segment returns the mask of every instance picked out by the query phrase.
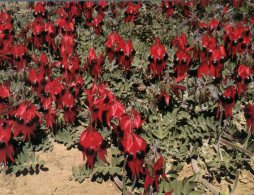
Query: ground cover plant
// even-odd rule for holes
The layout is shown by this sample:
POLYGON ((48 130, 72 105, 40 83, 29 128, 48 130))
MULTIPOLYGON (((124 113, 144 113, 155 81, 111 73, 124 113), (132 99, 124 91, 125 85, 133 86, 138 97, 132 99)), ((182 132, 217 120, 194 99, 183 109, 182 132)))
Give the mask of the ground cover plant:
POLYGON ((63 143, 67 149, 74 148, 80 151, 80 158, 85 159, 82 166, 73 166, 73 179, 81 183, 87 178, 100 182, 112 179, 125 194, 186 194, 190 195, 207 193, 218 194, 233 194, 243 170, 254 174, 254 84, 253 80, 254 68, 253 36, 254 22, 254 5, 251 1, 227 0, 204 0, 176 1, 114 2, 101 1, 97 2, 30 2, 25 10, 15 3, 3 3, 0 13, 0 150, 1 173, 19 175, 28 172, 38 172, 46 168, 46 163, 38 158, 35 152, 52 150, 53 142, 63 143), (182 181, 176 179, 186 163, 192 166, 193 174, 182 181), (226 190, 220 191, 213 186, 213 182, 219 183, 224 179, 229 183, 226 190))

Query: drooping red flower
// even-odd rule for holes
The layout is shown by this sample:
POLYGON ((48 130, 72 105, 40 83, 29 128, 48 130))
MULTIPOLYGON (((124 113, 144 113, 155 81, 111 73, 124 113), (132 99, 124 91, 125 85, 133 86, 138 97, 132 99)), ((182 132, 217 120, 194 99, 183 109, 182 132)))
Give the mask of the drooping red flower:
POLYGON ((98 156, 101 160, 106 161, 105 157, 106 153, 107 142, 106 142, 98 131, 94 128, 90 126, 85 130, 84 130, 80 137, 80 145, 82 148, 83 158, 87 157, 87 164, 89 168, 93 169, 95 160, 96 160, 97 155, 98 153, 98 156))
POLYGON ((91 27, 89 26, 93 27, 94 31, 96 35, 100 35, 102 31, 103 20, 104 18, 104 14, 99 14, 89 23, 87 23, 87 26, 91 27))
POLYGON ((61 96, 64 91, 64 87, 60 82, 61 78, 60 77, 51 81, 48 81, 44 88, 43 93, 49 94, 52 99, 52 100, 57 102, 58 104, 59 102, 58 106, 61 106, 58 108, 61 108, 62 103, 60 102, 62 101, 58 101, 56 100, 60 100, 61 96))
POLYGON ((117 49, 120 39, 121 39, 118 33, 116 32, 111 32, 108 36, 106 43, 105 41, 105 46, 107 51, 108 57, 110 62, 112 62, 116 56, 117 49))
POLYGON ((0 85, 0 105, 3 101, 3 103, 8 103, 8 99, 10 96, 10 84, 8 81, 7 83, 0 85))
POLYGON ((151 171, 147 170, 146 171, 146 175, 144 185, 144 190, 146 191, 149 187, 153 185, 154 182, 156 189, 157 192, 159 189, 159 182, 161 177, 167 181, 169 181, 168 180, 165 173, 164 172, 164 165, 165 161, 163 157, 161 155, 154 164, 151 171))
POLYGON ((74 80, 75 80, 76 77, 80 70, 80 61, 77 54, 73 54, 75 55, 68 57, 70 58, 63 58, 61 64, 61 70, 63 73, 64 79, 65 77, 65 82, 68 83, 74 80))
POLYGON ((165 0, 167 1, 163 1, 161 2, 162 12, 166 14, 166 17, 171 17, 173 15, 175 6, 175 2, 170 0, 165 0))
POLYGON ((254 134, 254 105, 252 104, 247 104, 244 111, 244 115, 246 120, 247 128, 252 131, 253 136, 254 134))
POLYGON ((45 121, 46 119, 46 125, 47 127, 52 129, 55 124, 56 116, 56 111, 53 107, 52 109, 52 101, 50 97, 41 97, 41 103, 42 111, 44 115, 45 121))
POLYGON ((142 119, 141 115, 134 109, 132 109, 130 115, 126 114, 123 114, 120 120, 119 124, 120 128, 123 132, 125 134, 127 134, 133 131, 134 130, 138 130, 142 128, 142 124, 146 121, 142 120, 142 119))
POLYGON ((26 67, 28 63, 28 51, 27 47, 21 44, 17 45, 16 44, 13 48, 12 55, 13 59, 13 63, 18 71, 26 67))
POLYGON ((102 73, 102 68, 104 61, 104 53, 101 53, 99 57, 98 58, 94 48, 92 48, 89 50, 89 54, 87 60, 87 61, 84 68, 85 69, 89 68, 90 72, 91 75, 96 79, 100 78, 102 73))
POLYGON ((237 89, 239 96, 241 96, 243 92, 244 95, 247 89, 248 84, 251 82, 251 77, 250 73, 251 73, 250 67, 246 66, 244 64, 240 64, 237 70, 236 80, 237 82, 237 89))
POLYGON ((140 10, 141 4, 142 3, 136 3, 136 4, 132 2, 128 2, 128 4, 126 10, 124 14, 125 14, 125 18, 124 21, 127 22, 133 23, 136 18, 140 13, 139 8, 140 10))
POLYGON ((76 113, 75 106, 75 100, 73 96, 70 92, 65 92, 61 99, 62 101, 62 103, 64 111, 64 118, 66 123, 74 123, 76 113))
POLYGON ((226 88, 218 102, 219 106, 217 112, 217 118, 218 116, 218 115, 221 111, 221 106, 222 108, 223 106, 226 119, 232 117, 232 110, 235 105, 238 98, 237 90, 236 87, 232 86, 230 86, 226 88))
POLYGON ((34 7, 34 11, 33 13, 34 17, 39 18, 39 17, 44 18, 46 18, 46 14, 47 14, 45 6, 45 4, 41 2, 37 2, 35 6, 34 7))
POLYGON ((114 99, 110 105, 106 115, 106 118, 108 126, 110 126, 110 121, 111 119, 115 119, 120 120, 125 112, 125 106, 117 100, 114 97, 114 99))
POLYGON ((34 132, 39 124, 41 123, 41 116, 39 112, 37 110, 36 106, 30 102, 26 101, 26 102, 21 103, 18 107, 14 112, 15 124, 14 122, 12 126, 14 131, 14 136, 18 136, 21 132, 23 135, 23 140, 24 142, 27 138, 30 142, 30 140, 31 135, 34 135, 34 132))
POLYGON ((251 32, 248 26, 242 22, 240 22, 236 25, 238 26, 235 26, 231 24, 227 24, 224 28, 224 36, 225 48, 227 52, 232 59, 235 58, 237 53, 247 53, 250 51, 251 47, 251 32))
POLYGON ((132 177, 133 179, 135 175, 136 176, 139 178, 140 173, 144 174, 143 163, 144 165, 144 160, 145 156, 148 151, 149 148, 145 140, 134 132, 130 132, 130 133, 124 135, 120 143, 121 147, 121 149, 124 153, 127 158, 127 163, 132 173, 132 177))
POLYGON ((156 38, 155 41, 154 45, 151 47, 150 51, 150 55, 148 59, 150 63, 149 62, 148 71, 148 75, 152 72, 153 77, 154 79, 157 75, 160 79, 161 76, 163 76, 166 65, 166 61, 168 57, 165 47, 161 44, 159 38, 156 38))
POLYGON ((172 44, 173 46, 179 48, 177 49, 183 50, 189 47, 188 40, 187 41, 187 37, 184 33, 180 33, 182 34, 175 36, 173 40, 172 39, 172 44))
POLYGON ((29 72, 28 79, 28 83, 31 84, 31 85, 35 91, 40 92, 42 88, 46 83, 46 81, 44 77, 44 74, 40 71, 38 74, 37 72, 33 67, 29 72))
POLYGON ((174 70, 175 70, 177 76, 175 77, 179 78, 181 77, 185 77, 187 76, 187 72, 189 69, 190 68, 189 65, 191 61, 191 57, 188 52, 184 50, 185 51, 179 51, 181 50, 177 51, 174 57, 174 62, 175 66, 174 70))
POLYGON ((117 64, 125 71, 130 71, 132 62, 135 54, 136 53, 134 48, 133 47, 132 42, 131 40, 125 41, 122 39, 120 39, 117 49, 117 64))
POLYGON ((0 121, 0 163, 3 162, 4 162, 5 165, 7 161, 7 158, 14 162, 15 162, 13 157, 14 151, 13 147, 10 142, 10 141, 12 138, 11 132, 11 128, 8 123, 9 122, 2 120, 4 121, 0 121))
POLYGON ((44 25, 45 29, 45 34, 46 32, 45 40, 49 49, 52 55, 55 51, 56 53, 57 48, 55 42, 55 38, 57 34, 56 33, 56 29, 55 25, 51 22, 46 22, 45 27, 44 25))
POLYGON ((94 8, 95 6, 95 2, 91 1, 88 1, 84 2, 83 9, 84 7, 84 15, 87 21, 90 22, 91 22, 94 8))

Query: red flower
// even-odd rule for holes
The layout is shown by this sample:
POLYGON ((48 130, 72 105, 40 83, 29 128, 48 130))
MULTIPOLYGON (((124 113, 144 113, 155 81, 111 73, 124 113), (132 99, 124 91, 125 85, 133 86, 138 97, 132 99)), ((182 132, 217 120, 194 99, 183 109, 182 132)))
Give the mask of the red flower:
POLYGON ((51 54, 53 54, 53 52, 56 52, 57 48, 55 42, 56 33, 56 29, 53 23, 49 22, 47 22, 44 27, 45 27, 45 31, 46 35, 45 40, 47 44, 49 49, 50 49, 51 54))
POLYGON ((73 54, 75 45, 76 45, 73 34, 69 34, 68 35, 69 31, 63 31, 64 35, 62 37, 60 47, 60 57, 63 59, 67 59, 73 54))
POLYGON ((190 55, 188 54, 186 50, 184 51, 180 51, 180 50, 175 54, 174 61, 175 67, 174 69, 177 75, 177 78, 184 77, 188 76, 187 75, 187 71, 189 70, 189 66, 191 59, 190 55))
POLYGON ((31 25, 30 29, 31 27, 32 33, 32 37, 30 37, 29 41, 29 45, 33 45, 35 48, 40 49, 41 49, 44 41, 45 41, 45 37, 44 34, 45 30, 44 23, 41 21, 37 21, 39 22, 35 22, 31 25))
POLYGON ((120 128, 124 133, 125 134, 127 134, 133 131, 134 130, 138 130, 142 128, 142 124, 146 121, 142 120, 141 116, 136 110, 132 109, 130 115, 126 114, 123 114, 119 124, 120 128))
POLYGON ((106 118, 108 126, 110 126, 110 120, 116 118, 114 119, 120 120, 124 113, 125 113, 125 109, 124 105, 114 98, 114 99, 107 112, 106 118))
POLYGON ((55 124, 56 116, 56 110, 52 108, 52 102, 51 98, 47 97, 42 97, 41 99, 42 111, 44 115, 44 117, 46 121, 46 126, 49 128, 53 128, 54 124, 55 124))
POLYGON ((110 63, 111 62, 114 60, 117 50, 118 45, 121 38, 120 37, 118 33, 116 32, 112 32, 108 35, 107 42, 106 40, 105 45, 107 52, 110 63))
POLYGON ((52 100, 56 102, 57 104, 57 106, 60 110, 62 107, 61 95, 65 92, 63 91, 65 91, 64 86, 58 81, 62 78, 57 78, 57 79, 47 82, 47 83, 44 89, 42 90, 41 95, 45 97, 49 97, 50 96, 52 100))
POLYGON ((131 40, 127 41, 125 41, 122 39, 120 39, 117 50, 117 64, 125 70, 123 71, 130 71, 131 66, 135 53, 135 51, 133 47, 132 42, 131 40))
POLYGON ((83 79, 81 75, 77 75, 76 78, 76 80, 71 82, 69 85, 69 89, 71 93, 72 93, 74 97, 77 97, 81 95, 83 84, 83 79))
POLYGON ((62 97, 62 103, 64 111, 64 118, 66 123, 74 123, 76 113, 75 112, 75 100, 72 94, 68 92, 65 92, 63 96, 62 97))
POLYGON ((160 178, 161 177, 167 181, 169 181, 168 180, 165 173, 164 172, 164 161, 165 161, 163 157, 161 155, 160 157, 154 164, 151 171, 147 170, 144 184, 144 190, 146 191, 148 188, 149 187, 153 185, 153 183, 155 183, 156 191, 160 190, 159 189, 158 187, 160 178))
POLYGON ((63 72, 64 70, 63 75, 65 79, 65 82, 69 83, 71 81, 75 80, 75 79, 77 75, 78 72, 79 74, 80 65, 80 61, 77 54, 75 54, 75 55, 68 58, 63 58, 62 61, 61 65, 61 69, 63 72))
POLYGON ((3 103, 8 103, 8 99, 10 96, 10 83, 5 83, 4 85, 0 85, 0 93, 1 91, 0 96, 0 105, 3 101, 3 103))
POLYGON ((34 14, 33 12, 35 18, 40 17, 45 18, 46 17, 46 13, 45 4, 41 2, 37 2, 34 8, 34 14))
POLYGON ((189 47, 189 46, 186 35, 183 33, 182 33, 179 35, 174 37, 174 39, 172 41, 172 45, 176 47, 181 50, 183 50, 189 47))
POLYGON ((14 124, 13 122, 14 136, 18 136, 21 132, 23 135, 23 141, 24 141, 28 138, 29 142, 30 140, 31 135, 33 135, 37 127, 37 125, 41 123, 40 116, 40 115, 37 111, 37 107, 29 102, 23 102, 18 106, 17 110, 14 111, 14 117, 16 122, 14 124))
POLYGON ((227 118, 232 117, 232 110, 235 105, 236 101, 238 97, 237 90, 234 86, 230 86, 226 88, 218 103, 219 105, 217 115, 218 118, 218 113, 221 112, 221 105, 224 109, 226 119, 227 118))
POLYGON ((127 158, 127 163, 132 173, 132 177, 133 179, 135 175, 136 176, 139 178, 140 173, 144 174, 143 164, 144 162, 145 155, 148 151, 148 146, 145 140, 134 132, 131 132, 127 134, 124 134, 124 136, 120 143, 122 148, 127 158))
POLYGON ((252 104, 247 104, 245 108, 244 115, 246 120, 247 126, 247 128, 251 130, 253 135, 254 135, 254 105, 252 104))
POLYGON ((16 67, 18 71, 26 67, 28 62, 27 60, 28 55, 28 51, 27 47, 21 44, 17 45, 16 44, 13 48, 12 55, 13 59, 13 63, 16 67))
POLYGON ((90 70, 90 74, 96 79, 100 78, 102 73, 102 66, 104 62, 104 53, 101 53, 100 57, 98 58, 94 49, 95 48, 91 48, 89 51, 89 55, 87 59, 87 61, 84 68, 85 70, 88 66, 90 70))
POLYGON ((92 20, 92 16, 95 5, 96 4, 92 1, 87 1, 85 2, 83 8, 84 6, 84 15, 87 21, 90 22, 92 20))
POLYGON ((94 128, 90 126, 81 134, 80 139, 80 145, 82 148, 83 158, 87 157, 87 164, 89 167, 89 168, 93 169, 95 160, 96 160, 97 154, 101 160, 105 161, 106 149, 107 144, 106 142, 98 131, 94 128))
POLYGON ((204 62, 199 66, 197 76, 199 78, 201 78, 205 76, 215 77, 215 67, 209 63, 208 62, 204 62))
POLYGON ((43 74, 41 72, 37 73, 35 69, 33 68, 29 71, 28 80, 29 84, 31 84, 35 91, 40 92, 42 88, 42 85, 43 87, 46 83, 46 81, 43 74))
POLYGON ((210 21, 209 26, 210 30, 219 30, 220 24, 218 20, 214 18, 210 21))
POLYGON ((235 58, 237 53, 249 52, 249 51, 251 48, 251 33, 249 27, 245 24, 241 22, 240 21, 236 27, 230 24, 225 26, 224 31, 224 36, 225 48, 229 54, 229 55, 231 58, 235 58))
POLYGON ((151 47, 150 51, 150 55, 148 59, 150 63, 148 67, 148 73, 149 75, 152 70, 153 77, 154 79, 157 75, 159 78, 164 74, 164 70, 166 66, 166 61, 168 57, 165 47, 161 44, 159 38, 156 38, 155 41, 154 45, 151 47))
POLYGON ((139 10, 141 6, 141 3, 133 4, 135 3, 129 2, 128 3, 127 8, 124 14, 125 14, 125 22, 128 22, 133 23, 136 17, 140 14, 139 10))
POLYGON ((248 84, 251 82, 251 77, 250 73, 251 73, 250 67, 246 66, 243 64, 242 64, 238 66, 236 78, 237 84, 237 88, 239 96, 243 93, 245 94, 245 93, 247 89, 248 84))
POLYGON ((162 12, 165 13, 166 13, 166 17, 171 17, 173 15, 175 6, 175 2, 171 0, 165 0, 167 1, 163 1, 161 2, 162 12))
POLYGON ((14 162, 15 162, 13 156, 14 152, 13 147, 10 142, 11 138, 12 138, 11 133, 11 128, 8 123, 7 121, 0 121, 0 162, 4 162, 5 165, 7 161, 7 158, 14 162))
POLYGON ((91 23, 87 23, 87 24, 90 28, 91 25, 94 29, 94 31, 96 35, 100 35, 102 30, 102 26, 104 17, 104 14, 98 14, 92 21, 91 23))

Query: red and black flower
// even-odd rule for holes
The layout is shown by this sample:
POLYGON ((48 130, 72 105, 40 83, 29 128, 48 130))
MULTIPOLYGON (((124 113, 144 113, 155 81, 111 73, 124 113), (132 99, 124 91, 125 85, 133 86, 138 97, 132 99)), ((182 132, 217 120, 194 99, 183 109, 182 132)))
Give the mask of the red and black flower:
POLYGON ((107 143, 103 138, 99 132, 94 128, 90 126, 85 130, 84 130, 82 134, 81 135, 79 144, 80 144, 83 155, 83 158, 87 157, 87 164, 89 168, 93 169, 95 161, 97 157, 98 156, 101 160, 106 161, 105 156, 107 152, 106 151, 107 143))

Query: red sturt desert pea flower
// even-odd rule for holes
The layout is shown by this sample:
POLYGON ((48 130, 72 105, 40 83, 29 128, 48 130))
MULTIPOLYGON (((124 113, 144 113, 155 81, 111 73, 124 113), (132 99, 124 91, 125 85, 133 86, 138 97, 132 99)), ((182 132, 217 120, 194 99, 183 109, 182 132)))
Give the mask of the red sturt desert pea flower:
POLYGON ((241 96, 243 92, 244 95, 247 89, 248 84, 251 82, 251 71, 250 67, 246 66, 243 64, 242 64, 240 65, 239 66, 237 70, 237 74, 235 79, 236 79, 237 84, 237 88, 239 96, 241 96))
POLYGON ((161 2, 162 12, 165 13, 166 17, 170 17, 172 16, 174 12, 175 4, 174 0, 165 0, 167 1, 163 1, 161 2))
POLYGON ((61 99, 62 101, 62 103, 64 111, 64 118, 66 123, 74 123, 76 113, 75 106, 75 100, 73 96, 70 92, 65 92, 61 99))
POLYGON ((56 33, 56 29, 55 25, 51 22, 48 21, 48 23, 47 21, 44 27, 45 27, 45 34, 46 32, 45 40, 48 47, 52 55, 55 51, 56 53, 57 48, 55 42, 55 38, 57 34, 56 33))
POLYGON ((11 127, 8 122, 8 121, 3 120, 1 121, 0 122, 0 163, 3 162, 4 162, 5 165, 7 161, 7 158, 14 162, 14 158, 13 157, 14 151, 13 147, 10 142, 12 138, 11 127))
POLYGON ((8 82, 4 84, 0 84, 0 114, 1 116, 4 112, 9 106, 10 89, 10 83, 8 82))
POLYGON ((232 117, 232 110, 235 105, 238 98, 237 90, 236 87, 232 86, 228 86, 224 91, 223 94, 220 98, 218 102, 219 106, 217 112, 217 118, 218 116, 218 115, 221 111, 221 106, 222 108, 223 106, 226 119, 232 117))
POLYGON ((186 77, 187 76, 187 72, 189 69, 190 68, 189 65, 191 61, 191 57, 189 53, 188 54, 188 50, 183 50, 185 51, 178 50, 175 55, 174 58, 174 66, 175 64, 174 71, 175 69, 177 79, 186 77))
POLYGON ((93 169, 94 165, 97 155, 98 153, 98 156, 101 160, 106 161, 105 156, 107 152, 106 151, 107 143, 96 129, 91 126, 90 126, 85 130, 84 130, 80 137, 80 141, 79 144, 80 144, 83 155, 83 158, 87 157, 87 164, 89 168, 93 169))
POLYGON ((130 71, 132 62, 135 54, 136 52, 134 48, 133 47, 132 42, 131 40, 125 41, 122 39, 120 39, 117 49, 117 65, 118 63, 120 67, 124 69, 123 70, 127 72, 130 71))
POLYGON ((254 105, 252 104, 247 104, 245 108, 244 115, 246 120, 247 126, 247 128, 251 130, 253 135, 254 135, 254 105))
POLYGON ((44 117, 46 121, 46 125, 47 127, 52 129, 55 124, 56 116, 56 111, 52 106, 52 101, 50 97, 41 97, 41 108, 42 112, 44 115, 44 117))
POLYGON ((14 65, 18 71, 23 69, 27 66, 28 62, 28 51, 27 47, 22 44, 18 44, 20 45, 15 45, 13 48, 12 52, 13 62, 14 65))
POLYGON ((84 2, 83 9, 84 7, 84 15, 85 17, 87 22, 91 22, 94 9, 95 5, 95 2, 91 1, 88 1, 84 2))
POLYGON ((94 48, 91 48, 89 51, 89 53, 86 63, 84 67, 85 71, 88 67, 91 75, 91 76, 95 78, 96 79, 100 78, 102 73, 102 67, 104 63, 104 53, 101 53, 99 57, 98 58, 94 48))
POLYGON ((92 27, 93 27, 94 31, 96 35, 100 35, 102 31, 103 20, 104 18, 104 14, 99 14, 89 23, 87 23, 87 26, 92 27))
POLYGON ((148 190, 149 187, 153 185, 153 183, 155 183, 156 191, 160 190, 159 189, 159 182, 161 177, 167 181, 169 181, 168 180, 165 173, 164 172, 164 165, 165 161, 163 157, 161 155, 154 164, 150 171, 148 168, 146 171, 146 175, 144 185, 144 189, 145 191, 148 190))
POLYGON ((47 12, 45 6, 45 4, 41 2, 37 2, 35 6, 34 7, 34 11, 33 13, 34 17, 39 18, 46 18, 47 12))
POLYGON ((41 123, 41 116, 39 112, 37 111, 37 107, 33 104, 32 103, 27 101, 20 104, 16 110, 14 110, 14 116, 11 116, 15 118, 15 123, 13 123, 14 135, 14 136, 18 136, 21 132, 23 135, 23 140, 24 142, 27 138, 30 142, 30 139, 31 135, 34 135, 34 132, 39 124, 41 123))
POLYGON ((136 3, 136 4, 132 2, 128 2, 128 4, 126 10, 124 14, 125 14, 125 22, 128 22, 133 23, 136 18, 140 13, 139 8, 140 10, 141 4, 142 3, 136 3))
POLYGON ((145 156, 149 149, 149 148, 145 140, 134 132, 130 132, 130 133, 124 135, 120 143, 120 145, 119 149, 121 149, 124 153, 127 159, 127 163, 130 169, 132 174, 132 178, 134 178, 134 176, 137 176, 139 178, 140 173, 144 174, 143 163, 144 165, 144 160, 145 156))
POLYGON ((154 46, 153 44, 150 50, 150 55, 148 59, 150 63, 149 62, 148 71, 148 75, 152 72, 153 77, 154 79, 157 75, 160 79, 161 76, 163 76, 165 67, 166 67, 166 61, 168 57, 168 55, 165 48, 160 42, 159 38, 156 38, 155 41, 154 46))
POLYGON ((108 57, 110 62, 112 63, 112 62, 116 56, 117 49, 120 39, 121 39, 118 33, 116 32, 112 32, 108 35, 107 40, 105 43, 105 45, 108 57))
POLYGON ((172 39, 172 44, 175 48, 176 47, 181 50, 187 49, 189 46, 188 40, 187 39, 187 35, 186 37, 185 33, 181 33, 180 35, 175 36, 173 40, 172 39))

